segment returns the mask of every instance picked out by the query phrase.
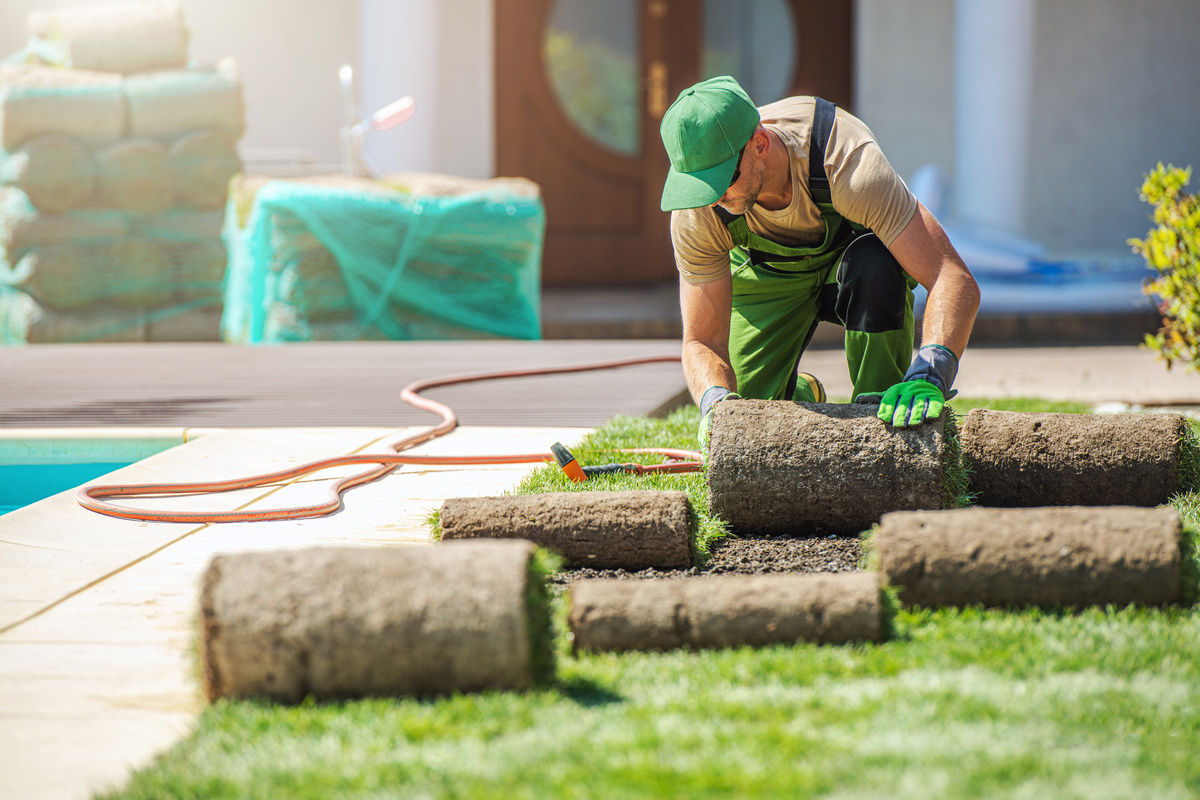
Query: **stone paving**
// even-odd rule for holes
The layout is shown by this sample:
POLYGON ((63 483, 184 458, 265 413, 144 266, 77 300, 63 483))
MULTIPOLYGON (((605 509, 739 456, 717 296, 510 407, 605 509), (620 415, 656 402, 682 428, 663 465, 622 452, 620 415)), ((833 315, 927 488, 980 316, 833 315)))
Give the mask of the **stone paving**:
MULTIPOLYGON (((79 507, 68 492, 0 517, 0 798, 86 798, 99 789, 119 783, 187 733, 202 707, 194 654, 199 578, 214 553, 326 545, 411 546, 428 543, 427 515, 449 496, 495 495, 510 489, 536 464, 481 467, 402 468, 386 478, 348 492, 341 512, 318 519, 216 525, 138 522, 104 517, 79 507)), ((195 481, 271 471, 328 456, 387 450, 382 445, 402 437, 404 430, 353 428, 220 430, 116 472, 101 482, 195 481)), ((285 485, 190 498, 125 500, 122 504, 145 507, 229 509, 289 506, 323 499, 334 480, 364 469, 360 466, 333 469, 285 485)), ((554 441, 577 442, 587 428, 463 428, 420 449, 429 454, 542 452, 554 441)))

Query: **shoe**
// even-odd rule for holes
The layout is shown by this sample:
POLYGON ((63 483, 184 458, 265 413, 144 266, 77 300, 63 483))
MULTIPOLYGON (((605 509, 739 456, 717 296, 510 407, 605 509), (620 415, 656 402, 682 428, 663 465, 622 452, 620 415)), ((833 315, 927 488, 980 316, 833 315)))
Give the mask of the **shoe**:
POLYGON ((810 402, 825 403, 827 398, 825 390, 821 382, 813 375, 803 372, 797 372, 798 379, 796 388, 793 394, 793 400, 804 402, 810 402))

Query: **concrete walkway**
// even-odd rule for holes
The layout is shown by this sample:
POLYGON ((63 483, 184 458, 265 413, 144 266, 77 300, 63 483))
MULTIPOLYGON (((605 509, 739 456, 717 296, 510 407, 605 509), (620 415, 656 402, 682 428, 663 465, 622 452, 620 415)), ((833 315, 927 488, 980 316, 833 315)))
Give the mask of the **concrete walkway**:
MULTIPOLYGON (((312 520, 210 525, 135 522, 99 516, 78 506, 69 492, 0 517, 0 797, 15 799, 85 798, 106 787, 118 785, 187 733, 202 707, 194 655, 199 579, 212 556, 220 552, 329 545, 410 546, 428 542, 426 518, 446 497, 491 495, 509 491, 533 466, 402 468, 385 479, 351 490, 340 513, 312 520)), ((111 474, 103 482, 197 481, 271 471, 333 455, 386 451, 385 444, 402 437, 404 430, 356 428, 220 430, 111 474)), ((331 483, 363 467, 333 469, 288 485, 191 498, 123 501, 132 506, 223 509, 289 506, 324 499, 331 483)), ((586 428, 465 428, 421 448, 422 454, 543 453, 552 442, 576 443, 586 428)))
MULTIPOLYGON (((1145 406, 1200 406, 1200 374, 1186 372, 1179 366, 1169 371, 1147 349, 1131 346, 1096 346, 1091 347, 969 348, 962 361, 955 387, 962 396, 991 398, 1028 397, 1095 404, 1112 403, 1145 406)), ((842 352, 823 350, 805 354, 801 366, 824 381, 829 397, 848 397, 851 389, 842 352)))
MULTIPOLYGON (((532 466, 404 468, 383 480, 350 491, 340 514, 314 520, 208 526, 114 520, 82 510, 69 492, 0 517, 0 798, 83 798, 125 779, 187 733, 202 707, 193 652, 199 576, 215 552, 319 545, 410 546, 428 541, 425 517, 447 497, 497 494, 511 489, 532 466)), ((1148 352, 1131 347, 973 349, 964 360, 957 387, 965 396, 996 398, 1022 396, 1148 406, 1200 407, 1200 376, 1165 370, 1148 352)), ((180 481, 225 478, 279 469, 323 457, 382 449, 404 433, 388 426, 240 428, 220 429, 119 471, 104 482, 180 481)), ((567 412, 588 408, 587 420, 562 427, 562 417, 546 411, 538 422, 538 397, 560 397, 543 385, 491 404, 487 394, 475 395, 479 419, 502 420, 510 404, 522 403, 521 427, 465 427, 418 450, 424 454, 543 452, 556 440, 571 444, 618 409, 641 414, 682 402, 680 368, 646 370, 635 392, 627 375, 618 372, 590 382, 567 412)), ((347 470, 332 470, 288 485, 213 496, 126 502, 156 507, 199 508, 275 507, 323 497, 328 484, 347 470)), ((294 425, 295 396, 304 396, 303 413, 320 416, 337 409, 298 383, 264 404, 244 395, 238 401, 282 425, 294 425)), ((823 379, 832 398, 849 397, 843 354, 827 350, 806 354, 803 366, 823 379)), ((10 400, 0 399, 0 412, 11 411, 22 381, 38 381, 38 358, 61 357, 61 352, 23 352, 20 371, 4 370, 10 400)), ((78 392, 109 392, 121 402, 120 377, 100 368, 78 392)), ((208 381, 188 378, 193 369, 175 369, 168 389, 183 396, 208 381)), ((493 366, 520 366, 524 356, 483 347, 493 366)), ((358 392, 335 381, 331 393, 340 404, 353 403, 358 392)), ((638 352, 671 352, 676 343, 636 344, 638 352)), ((67 389, 70 374, 42 377, 43 389, 56 381, 67 389)), ((169 424, 200 425, 182 409, 169 424)), ((452 372, 435 362, 419 378, 452 372)), ((280 348, 275 358, 303 351, 280 348)), ((566 360, 565 354, 553 348, 552 359, 566 360)), ((272 375, 303 374, 279 368, 272 375)), ((584 359, 599 352, 583 347, 584 359)), ((140 368, 149 381, 156 371, 140 368)), ((162 416, 146 422, 163 426, 162 416)))

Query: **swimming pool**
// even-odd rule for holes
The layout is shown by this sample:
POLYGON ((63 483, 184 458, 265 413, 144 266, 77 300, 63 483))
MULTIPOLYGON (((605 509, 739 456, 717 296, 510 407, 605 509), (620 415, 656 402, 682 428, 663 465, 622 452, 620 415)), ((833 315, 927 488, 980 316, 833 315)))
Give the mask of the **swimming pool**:
POLYGON ((28 429, 0 431, 0 516, 58 494, 92 482, 104 475, 195 438, 197 431, 186 429, 28 429))
POLYGON ((24 464, 0 464, 0 516, 7 513, 51 496, 92 482, 101 476, 126 466, 131 462, 100 463, 24 464))

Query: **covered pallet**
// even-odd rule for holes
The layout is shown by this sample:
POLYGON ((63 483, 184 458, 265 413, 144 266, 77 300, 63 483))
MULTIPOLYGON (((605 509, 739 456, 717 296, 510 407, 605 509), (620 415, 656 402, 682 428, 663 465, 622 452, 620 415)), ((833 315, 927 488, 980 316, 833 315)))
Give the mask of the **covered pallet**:
POLYGON ((540 339, 540 268, 545 216, 537 185, 523 179, 470 180, 441 175, 396 175, 378 182, 341 176, 316 177, 292 181, 236 180, 226 212, 225 242, 230 252, 222 332, 226 341, 241 343, 361 339, 425 340, 484 338, 540 339))

